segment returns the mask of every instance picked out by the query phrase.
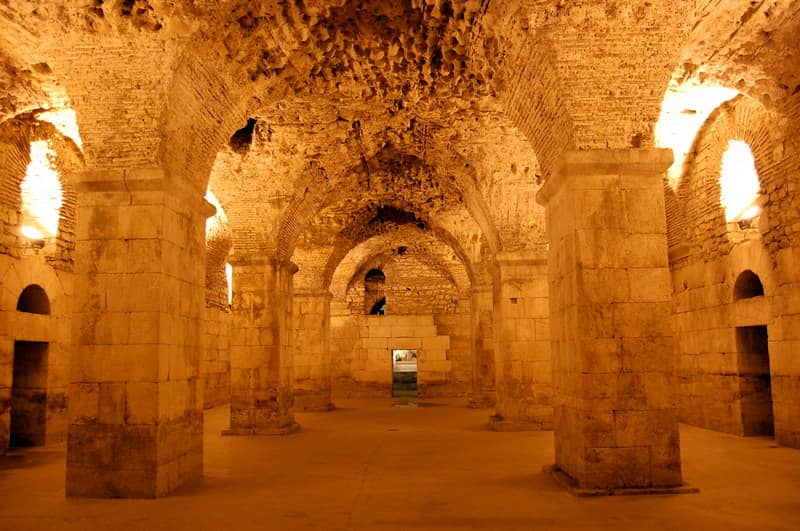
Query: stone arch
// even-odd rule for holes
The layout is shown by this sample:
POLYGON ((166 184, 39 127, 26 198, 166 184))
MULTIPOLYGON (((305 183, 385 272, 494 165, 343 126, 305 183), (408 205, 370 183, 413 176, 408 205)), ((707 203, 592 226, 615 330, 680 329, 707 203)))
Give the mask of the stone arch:
POLYGON ((75 222, 77 203, 77 192, 69 175, 83 166, 83 156, 79 148, 72 139, 62 134, 52 124, 39 120, 36 113, 26 113, 0 124, 0 160, 0 208, 6 211, 6 219, 17 221, 0 225, 0 229, 18 242, 13 248, 4 249, 0 244, 0 250, 17 257, 26 244, 17 231, 22 220, 19 216, 22 210, 21 184, 25 177, 30 158, 31 142, 46 140, 57 155, 56 164, 61 190, 62 203, 58 215, 58 228, 55 237, 55 246, 46 250, 47 259, 56 268, 67 270, 72 268, 72 256, 75 246, 75 222))
MULTIPOLYGON (((396 154, 389 150, 385 150, 364 163, 373 169, 367 172, 363 166, 350 168, 342 173, 339 178, 329 179, 325 172, 317 171, 309 171, 295 189, 304 191, 289 206, 282 221, 278 236, 278 253, 285 258, 291 257, 299 235, 314 215, 328 204, 332 204, 335 197, 358 196, 363 178, 382 170, 386 162, 392 163, 393 158, 381 160, 385 155, 407 157, 416 161, 421 167, 436 170, 418 159, 413 155, 407 155, 402 152, 396 154), (346 186, 336 185, 348 175, 354 176, 346 181, 346 186)), ((480 227, 491 251, 495 253, 498 249, 498 239, 479 193, 476 189, 474 175, 467 178, 456 176, 449 176, 453 187, 443 186, 443 191, 455 194, 463 199, 465 205, 472 218, 480 227)), ((469 164, 465 162, 462 167, 469 170, 469 164)))
POLYGON ((670 244, 674 246, 683 241, 691 253, 701 252, 703 240, 713 242, 702 251, 710 256, 716 256, 729 250, 731 243, 725 231, 719 229, 726 226, 725 215, 721 204, 720 171, 722 158, 730 140, 738 139, 747 143, 752 151, 761 184, 761 194, 769 189, 769 183, 779 178, 773 155, 773 148, 776 136, 774 116, 753 99, 741 95, 717 107, 698 133, 686 162, 686 168, 675 193, 672 208, 668 209, 668 228, 670 244), (691 226, 687 220, 693 220, 691 226))

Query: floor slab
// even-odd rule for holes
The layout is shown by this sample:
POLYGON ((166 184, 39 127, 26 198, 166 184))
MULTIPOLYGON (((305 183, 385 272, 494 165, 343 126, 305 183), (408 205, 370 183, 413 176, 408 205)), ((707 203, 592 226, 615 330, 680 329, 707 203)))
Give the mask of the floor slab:
POLYGON ((681 430, 684 479, 701 489, 701 494, 653 496, 577 498, 562 490, 541 468, 553 461, 553 432, 495 432, 486 428, 490 411, 460 407, 455 404, 421 402, 419 407, 396 407, 389 401, 337 401, 336 412, 296 414, 303 430, 285 437, 221 437, 222 430, 229 424, 226 406, 207 411, 205 427, 205 477, 200 484, 182 489, 166 499, 150 500, 110 500, 68 499, 64 498, 65 452, 63 445, 20 451, 0 459, 0 530, 85 529, 169 531, 214 529, 347 530, 549 529, 678 530, 800 530, 800 451, 776 446, 770 438, 741 438, 682 425, 681 430))

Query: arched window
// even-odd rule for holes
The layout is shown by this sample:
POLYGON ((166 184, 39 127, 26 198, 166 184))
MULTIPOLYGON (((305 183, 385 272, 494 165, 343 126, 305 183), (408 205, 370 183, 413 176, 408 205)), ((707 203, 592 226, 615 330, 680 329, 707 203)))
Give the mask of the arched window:
POLYGON ((721 203, 724 208, 727 222, 733 222, 751 219, 759 213, 758 201, 760 186, 758 175, 755 166, 755 160, 748 144, 741 140, 731 140, 728 145, 722 157, 720 173, 721 203))
POLYGON ((40 314, 50 314, 51 311, 49 299, 44 289, 40 285, 33 284, 26 287, 19 296, 16 309, 21 312, 40 314))
POLYGON ((738 276, 734 286, 734 300, 746 299, 764 295, 764 289, 759 277, 752 270, 745 270, 738 276))
POLYGON ((25 177, 20 184, 22 203, 22 222, 21 231, 24 236, 30 239, 39 240, 56 236, 58 229, 60 211, 62 204, 62 189, 55 163, 56 154, 52 149, 48 141, 32 141, 30 152, 30 162, 27 168, 25 177))

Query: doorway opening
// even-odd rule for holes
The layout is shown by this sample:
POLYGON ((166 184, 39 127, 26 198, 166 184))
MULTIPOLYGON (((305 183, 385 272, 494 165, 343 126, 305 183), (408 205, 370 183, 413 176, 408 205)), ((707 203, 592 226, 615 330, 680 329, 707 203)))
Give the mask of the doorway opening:
POLYGON ((10 437, 9 443, 11 447, 36 446, 45 445, 47 388, 48 342, 15 341, 14 348, 12 381, 10 437))
POLYGON ((397 349, 392 351, 392 368, 393 372, 392 389, 392 397, 417 397, 417 350, 397 349))
POLYGON ((744 436, 774 435, 773 411, 767 328, 766 326, 736 327, 737 356, 738 360, 743 432, 744 436))

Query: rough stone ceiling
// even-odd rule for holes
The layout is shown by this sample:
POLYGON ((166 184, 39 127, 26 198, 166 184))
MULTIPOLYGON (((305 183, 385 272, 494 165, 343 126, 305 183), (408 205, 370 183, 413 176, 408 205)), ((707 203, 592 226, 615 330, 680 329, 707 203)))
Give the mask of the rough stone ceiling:
POLYGON ((353 247, 325 280, 328 284, 322 288, 329 288, 335 298, 340 299, 344 297, 347 290, 355 283, 363 280, 364 275, 370 268, 382 266, 401 256, 414 259, 438 272, 453 285, 462 296, 466 294, 473 281, 468 266, 455 254, 450 246, 429 233, 413 225, 396 226, 353 247), (397 254, 401 247, 403 255, 397 254))
POLYGON ((758 100, 768 108, 774 107, 800 93, 800 2, 789 0, 730 1, 708 0, 696 0, 693 24, 680 58, 679 68, 675 75, 681 81, 694 77, 704 82, 712 81, 737 90, 758 100))
POLYGON ((489 252, 543 248, 542 212, 532 199, 542 178, 547 178, 564 149, 652 146, 652 130, 670 75, 716 79, 770 103, 797 93, 798 1, 683 1, 667 2, 598 0, 576 3, 548 0, 249 1, 67 0, 60 2, 39 0, 0 4, 0 120, 27 110, 72 105, 76 110, 90 168, 165 166, 172 176, 185 177, 204 189, 211 167, 211 187, 227 211, 237 253, 302 250, 328 257, 341 241, 360 242, 354 217, 367 224, 378 210, 389 206, 414 213, 432 228, 448 233, 472 262, 489 252), (224 147, 226 140, 251 117, 257 119, 251 146, 241 154, 224 147), (345 227, 352 233, 344 239, 335 229, 345 227))

